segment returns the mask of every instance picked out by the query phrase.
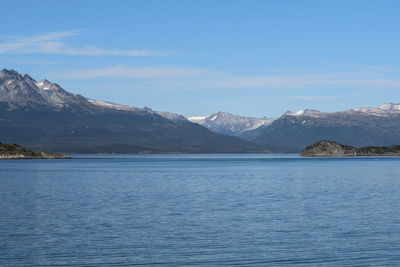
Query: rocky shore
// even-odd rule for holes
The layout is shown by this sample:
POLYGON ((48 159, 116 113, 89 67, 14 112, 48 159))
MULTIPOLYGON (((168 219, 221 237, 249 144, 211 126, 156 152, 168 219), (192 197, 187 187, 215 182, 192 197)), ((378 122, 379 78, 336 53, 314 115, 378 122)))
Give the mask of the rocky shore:
POLYGON ((22 146, 15 144, 4 144, 0 143, 0 159, 66 159, 71 157, 56 153, 46 153, 42 152, 34 151, 22 146))
POLYGON ((400 156, 400 146, 398 145, 380 147, 372 146, 358 148, 351 146, 347 145, 343 145, 333 141, 323 140, 306 147, 300 156, 313 157, 332 157, 355 156, 400 156))

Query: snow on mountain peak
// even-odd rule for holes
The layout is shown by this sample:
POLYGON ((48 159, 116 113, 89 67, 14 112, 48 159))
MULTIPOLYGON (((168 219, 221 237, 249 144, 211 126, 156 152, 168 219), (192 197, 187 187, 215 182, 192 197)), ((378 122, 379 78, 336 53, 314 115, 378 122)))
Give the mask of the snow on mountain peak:
POLYGON ((207 117, 208 116, 191 116, 193 117, 188 117, 187 119, 192 122, 197 123, 198 123, 205 120, 207 117))
POLYGON ((213 121, 218 118, 218 115, 215 115, 209 120, 213 121))
POLYGON ((388 103, 386 103, 378 107, 378 109, 389 111, 400 111, 400 104, 388 103))
POLYGON ((36 84, 40 89, 47 90, 52 89, 52 85, 54 85, 46 79, 42 80, 36 83, 36 84))
POLYGON ((390 114, 396 113, 400 113, 400 104, 390 103, 386 103, 377 107, 365 107, 354 109, 353 111, 371 114, 371 115, 384 116, 390 114))
POLYGON ((36 107, 43 106, 60 108, 61 107, 90 105, 84 97, 70 93, 64 90, 58 85, 47 80, 37 81, 27 74, 22 75, 13 70, 4 69, 0 71, 0 101, 7 102, 10 107, 27 106, 32 106, 36 107))
POLYGON ((255 129, 261 126, 270 124, 275 119, 267 118, 258 118, 246 117, 235 115, 228 113, 219 111, 208 116, 203 117, 199 116, 189 117, 188 120, 194 123, 197 123, 207 128, 212 131, 219 133, 230 135, 238 135, 246 131, 255 129))
POLYGON ((99 100, 87 99, 89 103, 90 103, 96 106, 104 108, 109 108, 117 110, 128 110, 126 111, 133 110, 137 110, 139 109, 131 106, 119 104, 99 100))
POLYGON ((295 112, 295 113, 291 111, 287 111, 282 115, 295 116, 317 116, 321 114, 322 113, 318 110, 314 109, 305 109, 295 112))

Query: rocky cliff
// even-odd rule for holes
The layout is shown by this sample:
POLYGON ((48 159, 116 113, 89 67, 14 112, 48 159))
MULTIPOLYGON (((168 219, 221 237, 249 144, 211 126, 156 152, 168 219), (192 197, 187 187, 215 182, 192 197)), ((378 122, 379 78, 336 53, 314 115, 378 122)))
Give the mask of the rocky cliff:
POLYGON ((320 157, 353 156, 400 156, 400 146, 398 145, 379 147, 375 146, 371 146, 359 148, 347 145, 343 145, 332 141, 323 140, 306 147, 300 156, 316 157, 320 157))
POLYGON ((55 153, 47 153, 35 151, 29 149, 25 147, 14 144, 1 144, 0 142, 0 159, 63 159, 70 158, 66 156, 61 154, 55 153))

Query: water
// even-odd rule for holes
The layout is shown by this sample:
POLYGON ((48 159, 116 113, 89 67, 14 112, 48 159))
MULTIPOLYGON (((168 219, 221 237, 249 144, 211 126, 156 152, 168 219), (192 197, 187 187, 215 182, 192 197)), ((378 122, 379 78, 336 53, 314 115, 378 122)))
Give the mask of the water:
POLYGON ((13 160, 0 162, 0 266, 118 266, 145 265, 189 266, 196 265, 213 266, 217 265, 262 266, 292 265, 299 266, 400 266, 400 158, 321 158, 315 159, 286 155, 170 156, 83 157, 70 160, 13 160))

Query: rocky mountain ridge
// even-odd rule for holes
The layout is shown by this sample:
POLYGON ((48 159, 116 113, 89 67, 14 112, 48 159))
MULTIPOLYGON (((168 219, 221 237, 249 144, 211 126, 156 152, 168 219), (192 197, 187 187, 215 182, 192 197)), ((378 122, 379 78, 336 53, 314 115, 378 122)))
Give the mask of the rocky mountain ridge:
POLYGON ((276 120, 260 132, 258 136, 251 140, 269 147, 274 151, 281 152, 300 152, 306 146, 320 140, 332 140, 341 143, 349 144, 356 147, 369 146, 386 146, 400 143, 400 104, 389 103, 373 108, 362 108, 344 111, 328 113, 329 112, 307 112, 300 114, 285 114, 276 120))
POLYGON ((297 153, 302 151, 304 147, 320 140, 332 140, 342 143, 346 143, 357 147, 366 146, 385 146, 400 143, 400 104, 391 103, 387 103, 376 107, 366 107, 334 112, 323 112, 313 109, 307 109, 296 112, 287 111, 283 115, 276 119, 271 120, 271 122, 259 125, 253 123, 248 131, 245 127, 237 129, 233 128, 223 129, 217 127, 226 125, 230 126, 230 119, 220 116, 216 113, 207 117, 203 117, 191 119, 193 121, 200 121, 204 126, 213 131, 220 132, 224 131, 225 134, 234 135, 246 140, 264 145, 274 152, 293 153, 297 153), (214 123, 219 118, 218 124, 214 123))
POLYGON ((208 116, 202 117, 189 117, 188 120, 194 123, 197 123, 203 126, 212 131, 217 133, 235 136, 239 136, 247 131, 256 129, 262 126, 269 125, 275 119, 271 118, 257 118, 241 116, 232 114, 225 112, 221 112, 214 113, 208 116))
POLYGON ((90 105, 87 99, 82 96, 70 93, 61 88, 58 84, 52 83, 46 80, 43 80, 38 82, 27 74, 20 75, 17 71, 4 69, 0 71, 0 101, 8 103, 10 109, 22 107, 26 108, 29 107, 43 107, 58 108, 80 106, 90 105))
POLYGON ((17 143, 43 151, 55 151, 67 153, 246 153, 267 151, 264 147, 234 137, 221 135, 210 131, 199 125, 190 122, 180 115, 167 112, 154 111, 148 108, 139 108, 86 98, 80 95, 70 93, 57 84, 44 80, 38 82, 26 74, 22 75, 15 71, 3 69, 0 73, 0 137, 3 142, 12 143, 17 143))
POLYGON ((26 74, 22 75, 12 70, 1 70, 0 75, 0 137, 3 142, 17 143, 43 151, 56 151, 68 153, 251 153, 268 151, 290 153, 301 152, 305 146, 321 140, 330 140, 358 147, 365 146, 385 146, 400 143, 400 104, 389 103, 376 107, 369 107, 329 113, 308 109, 296 112, 287 112, 277 119, 244 117, 222 112, 215 113, 205 117, 192 117, 188 119, 178 114, 157 111, 147 108, 140 108, 87 98, 80 95, 70 93, 57 84, 44 80, 38 82, 26 74))
MULTIPOLYGON (((365 107, 335 112, 324 112, 314 109, 306 109, 295 112, 290 111, 286 111, 283 115, 278 118, 255 118, 235 115, 224 112, 220 112, 214 113, 208 116, 200 117, 189 117, 188 120, 201 125, 214 132, 240 137, 245 140, 252 141, 277 147, 266 139, 277 140, 277 136, 281 134, 279 129, 284 125, 294 124, 291 126, 300 131, 300 135, 304 128, 310 128, 308 126, 321 124, 320 128, 337 125, 340 128, 342 124, 349 126, 362 124, 362 121, 369 118, 381 120, 396 117, 400 115, 400 104, 391 103, 387 103, 376 107, 365 107), (273 132, 274 136, 270 136, 269 132, 273 132), (359 122, 356 120, 362 120, 359 122)), ((276 150, 279 151, 300 151, 301 147, 304 143, 295 147, 289 144, 288 145, 282 144, 283 150, 276 150)), ((290 139, 294 140, 295 135, 290 135, 290 139)), ((319 137, 324 138, 324 134, 319 137)), ((316 141, 313 137, 312 141, 316 141)))

